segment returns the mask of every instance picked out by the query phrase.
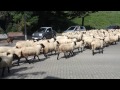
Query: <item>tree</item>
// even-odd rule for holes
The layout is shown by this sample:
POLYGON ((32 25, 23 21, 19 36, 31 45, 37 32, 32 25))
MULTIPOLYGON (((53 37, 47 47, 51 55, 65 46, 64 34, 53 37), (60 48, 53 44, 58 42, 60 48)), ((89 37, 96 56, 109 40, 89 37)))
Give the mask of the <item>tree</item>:
POLYGON ((31 28, 36 24, 38 23, 38 16, 33 15, 33 12, 31 11, 15 11, 10 13, 13 18, 14 19, 12 19, 14 24, 16 24, 17 29, 16 27, 17 31, 22 31, 24 33, 25 22, 24 19, 25 19, 24 16, 26 17, 26 25, 29 31, 28 32, 28 33, 31 32, 31 28))
POLYGON ((10 21, 10 18, 9 11, 0 11, 0 26, 4 32, 5 33, 7 33, 6 29, 10 21))
POLYGON ((98 12, 96 11, 68 11, 69 17, 68 17, 70 20, 76 18, 77 17, 82 18, 82 26, 84 26, 84 17, 88 16, 90 13, 98 12))

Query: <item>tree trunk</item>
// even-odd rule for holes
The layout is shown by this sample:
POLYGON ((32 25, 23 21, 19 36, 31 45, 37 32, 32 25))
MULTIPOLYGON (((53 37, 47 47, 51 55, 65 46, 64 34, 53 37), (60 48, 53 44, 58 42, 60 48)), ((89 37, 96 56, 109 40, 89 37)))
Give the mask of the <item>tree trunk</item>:
POLYGON ((82 17, 82 26, 84 26, 84 17, 82 17))

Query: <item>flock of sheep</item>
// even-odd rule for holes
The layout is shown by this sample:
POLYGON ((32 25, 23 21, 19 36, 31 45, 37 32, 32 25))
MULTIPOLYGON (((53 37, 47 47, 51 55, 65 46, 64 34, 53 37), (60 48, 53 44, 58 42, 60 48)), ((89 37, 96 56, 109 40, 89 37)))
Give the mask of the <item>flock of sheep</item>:
POLYGON ((48 53, 52 54, 53 50, 57 57, 57 61, 59 58, 60 53, 64 53, 65 58, 69 58, 67 57, 75 55, 74 50, 77 49, 82 52, 87 48, 85 47, 89 47, 89 50, 90 48, 93 56, 95 54, 95 50, 99 49, 99 53, 103 53, 103 51, 104 47, 108 46, 112 44, 116 44, 116 42, 118 42, 120 38, 120 30, 118 29, 113 29, 109 30, 99 29, 101 30, 96 30, 82 31, 78 31, 72 32, 62 33, 62 36, 57 36, 57 37, 45 40, 32 40, 22 41, 18 41, 14 47, 9 47, 1 46, 0 49, 0 68, 2 68, 2 76, 4 76, 5 67, 6 68, 8 68, 8 73, 10 73, 10 69, 9 69, 12 65, 12 61, 16 59, 18 60, 18 66, 21 58, 25 58, 25 59, 29 64, 32 63, 28 59, 29 56, 34 56, 33 61, 37 56, 38 60, 40 60, 39 55, 42 54, 46 57, 44 58, 48 58, 48 53))

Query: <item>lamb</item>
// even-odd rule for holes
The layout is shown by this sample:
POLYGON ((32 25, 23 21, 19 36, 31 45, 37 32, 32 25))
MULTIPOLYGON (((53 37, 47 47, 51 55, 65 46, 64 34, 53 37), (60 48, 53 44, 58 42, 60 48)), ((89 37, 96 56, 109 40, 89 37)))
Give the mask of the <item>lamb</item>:
POLYGON ((66 53, 69 52, 70 52, 69 56, 70 54, 74 55, 74 52, 73 51, 75 47, 76 43, 77 42, 71 42, 73 43, 64 44, 60 44, 59 49, 58 47, 58 52, 57 61, 61 52, 62 53, 63 51, 65 58, 67 58, 66 53))
POLYGON ((0 68, 2 68, 2 76, 4 76, 5 69, 7 66, 8 70, 8 73, 10 73, 10 68, 12 65, 13 58, 13 54, 6 52, 5 53, 1 53, 0 56, 0 68))

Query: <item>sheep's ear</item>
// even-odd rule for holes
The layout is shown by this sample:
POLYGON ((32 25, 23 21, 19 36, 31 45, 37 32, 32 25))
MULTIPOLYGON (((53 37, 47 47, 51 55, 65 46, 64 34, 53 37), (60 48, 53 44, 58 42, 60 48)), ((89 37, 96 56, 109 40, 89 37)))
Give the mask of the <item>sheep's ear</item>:
POLYGON ((76 45, 76 42, 73 43, 76 45))
POLYGON ((42 44, 39 44, 44 48, 46 47, 42 44))
POLYGON ((7 52, 7 56, 8 55, 11 53, 7 52))
POLYGON ((0 61, 1 63, 2 59, 0 56, 0 61))
POLYGON ((57 44, 61 44, 57 41, 56 40, 57 44))
POLYGON ((47 41, 50 43, 50 41, 48 39, 47 41))

